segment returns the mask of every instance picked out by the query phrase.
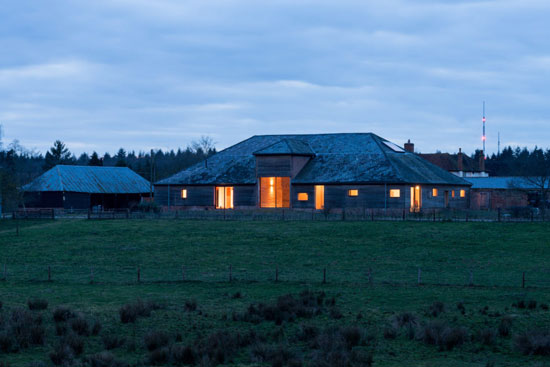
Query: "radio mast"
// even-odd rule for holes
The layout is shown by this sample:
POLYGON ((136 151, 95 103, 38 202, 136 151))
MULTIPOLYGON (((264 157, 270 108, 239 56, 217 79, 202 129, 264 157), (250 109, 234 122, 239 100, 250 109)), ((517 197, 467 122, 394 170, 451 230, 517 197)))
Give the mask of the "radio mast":
POLYGON ((485 113, 485 101, 483 101, 483 115, 482 119, 483 127, 483 133, 482 137, 483 147, 483 153, 485 156, 486 152, 485 150, 486 148, 486 139, 485 124, 486 120, 485 113))

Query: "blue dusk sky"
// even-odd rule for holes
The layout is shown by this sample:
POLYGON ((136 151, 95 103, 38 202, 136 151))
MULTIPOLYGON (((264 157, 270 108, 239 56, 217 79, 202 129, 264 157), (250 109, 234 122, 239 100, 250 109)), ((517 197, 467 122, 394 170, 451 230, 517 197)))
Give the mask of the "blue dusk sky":
POLYGON ((74 154, 93 151, 114 153, 121 146, 128 150, 177 149, 204 135, 212 136, 219 150, 256 134, 373 132, 400 145, 410 138, 419 152, 457 151, 460 146, 469 154, 481 146, 482 101, 486 101, 488 154, 496 152, 498 131, 503 145, 550 147, 550 0, 447 1, 283 0, 266 1, 254 0, 164 0, 22 1, 0 0, 0 119, 4 132, 4 145, 17 138, 24 147, 44 153, 56 138, 64 141, 74 154))

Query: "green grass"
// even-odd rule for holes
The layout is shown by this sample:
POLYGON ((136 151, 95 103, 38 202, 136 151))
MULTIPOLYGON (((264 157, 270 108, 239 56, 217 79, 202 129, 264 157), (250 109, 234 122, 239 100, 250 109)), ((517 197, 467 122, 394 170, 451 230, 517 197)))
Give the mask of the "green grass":
MULTIPOLYGON (((18 237, 11 221, 0 221, 0 278, 4 262, 7 266, 7 280, 0 283, 0 299, 4 304, 3 312, 24 304, 29 297, 42 297, 50 302, 50 311, 44 313, 49 329, 45 347, 32 347, 17 354, 0 354, 0 361, 5 360, 13 366, 24 365, 33 360, 45 360, 55 341, 49 313, 56 304, 67 304, 103 322, 104 331, 132 337, 134 331, 131 325, 122 325, 117 317, 120 306, 137 298, 150 299, 163 303, 168 308, 153 312, 152 318, 138 320, 135 333, 138 348, 132 353, 123 348, 114 351, 119 357, 132 362, 142 361, 146 353, 139 340, 146 330, 158 328, 183 335, 184 343, 189 343, 213 330, 230 329, 266 331, 273 328, 273 323, 264 322, 256 326, 242 322, 222 320, 222 316, 244 311, 251 302, 272 302, 280 295, 310 289, 334 296, 345 318, 338 320, 322 315, 306 322, 321 325, 358 323, 376 335, 376 343, 367 347, 374 355, 375 366, 402 366, 404 361, 415 366, 485 366, 488 361, 495 361, 495 366, 536 365, 550 362, 543 357, 523 356, 512 347, 512 338, 498 338, 495 346, 483 347, 472 341, 452 351, 444 351, 401 336, 392 341, 382 338, 382 328, 395 312, 411 311, 426 319, 425 312, 433 301, 439 300, 447 304, 447 311, 441 317, 454 324, 468 327, 472 332, 488 326, 495 327, 501 318, 490 314, 511 314, 514 318, 514 334, 530 328, 547 326, 550 320, 550 311, 512 309, 512 303, 522 297, 550 304, 549 289, 550 224, 541 223, 426 223, 404 222, 228 222, 162 220, 154 221, 126 220, 106 221, 60 220, 31 222, 21 226, 18 237), (183 312, 184 301, 195 298, 202 314, 183 312), (458 301, 463 301, 467 311, 465 317, 455 308, 458 301), (417 285, 418 268, 422 269, 422 286, 417 285), (526 272, 526 289, 521 288, 522 272, 526 272), (475 287, 468 287, 470 270, 474 278, 475 287), (323 268, 327 268, 327 284, 322 284, 323 268), (370 286, 366 278, 371 268, 373 282, 370 286), (239 291, 244 296, 235 300, 230 296, 239 291), (235 281, 228 283, 230 265, 235 281), (138 266, 141 272, 141 284, 136 282, 138 266), (485 306, 489 306, 489 316, 480 312, 485 306), (48 268, 51 268, 52 282, 47 282, 48 268), (278 267, 280 283, 273 281, 278 267), (187 281, 181 282, 183 265, 187 281), (90 283, 93 270, 94 284, 90 283)), ((86 355, 103 350, 98 336, 87 340, 86 355)), ((235 360, 245 365, 251 365, 246 351, 235 360)), ((282 326, 290 336, 300 321, 282 326)))

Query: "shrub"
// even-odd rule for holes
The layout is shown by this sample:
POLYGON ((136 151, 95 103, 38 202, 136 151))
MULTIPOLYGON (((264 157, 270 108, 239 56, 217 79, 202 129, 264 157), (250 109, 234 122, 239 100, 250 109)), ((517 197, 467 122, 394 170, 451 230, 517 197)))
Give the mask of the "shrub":
POLYGON ((516 336, 514 341, 516 347, 519 351, 525 355, 543 355, 547 356, 550 355, 550 331, 546 330, 531 330, 520 334, 516 336))
POLYGON ((120 319, 122 323, 134 323, 138 317, 149 317, 152 311, 156 310, 161 308, 161 306, 152 301, 145 302, 141 300, 134 301, 136 302, 123 305, 119 310, 120 319))
POLYGON ((18 308, 11 311, 11 313, 0 321, 0 350, 4 352, 16 352, 22 349, 28 348, 31 345, 38 345, 44 343, 45 330, 42 326, 42 317, 34 317, 30 311, 22 308, 18 308))
POLYGON ((102 327, 101 323, 97 320, 95 320, 91 330, 91 334, 94 336, 97 336, 101 330, 102 328, 102 327))
POLYGON ((399 328, 408 327, 413 327, 417 326, 418 322, 418 319, 416 315, 412 313, 408 312, 404 312, 394 316, 390 322, 399 328))
POLYGON ((144 343, 148 351, 152 351, 168 345, 170 341, 168 334, 162 331, 151 331, 144 335, 144 343))
POLYGON ((190 311, 188 312, 196 311, 197 307, 197 302, 194 300, 186 300, 185 303, 184 307, 185 311, 190 311))
POLYGON ((445 307, 444 303, 440 302, 441 301, 436 301, 430 306, 429 310, 429 314, 433 316, 433 317, 437 317, 442 313, 445 311, 445 307))
POLYGON ((65 324, 57 323, 56 324, 56 335, 58 336, 62 336, 67 334, 67 327, 65 324))
POLYGON ((42 345, 44 344, 45 334, 45 328, 41 325, 35 325, 31 327, 30 332, 31 344, 38 345, 42 345))
POLYGON ((535 300, 530 300, 527 305, 527 308, 530 309, 536 309, 537 307, 537 301, 535 300))
POLYGON ((315 326, 305 325, 301 325, 299 331, 297 335, 298 340, 303 341, 311 341, 315 339, 319 334, 319 329, 315 326))
POLYGON ((84 339, 78 335, 73 333, 68 333, 62 340, 62 344, 64 344, 70 348, 72 350, 73 354, 77 356, 82 354, 84 351, 84 339))
POLYGON ((2 301, 0 301, 0 311, 2 309, 3 305, 2 301))
POLYGON ((114 355, 106 350, 88 357, 88 361, 91 367, 121 367, 125 365, 121 362, 116 360, 114 355))
POLYGON ((334 319, 341 319, 343 316, 342 312, 338 309, 334 307, 333 306, 330 310, 330 317, 334 319))
POLYGON ((11 334, 4 330, 5 331, 0 331, 0 351, 6 353, 14 352, 18 350, 17 345, 17 343, 15 339, 11 334))
POLYGON ((242 335, 236 332, 232 332, 225 330, 212 333, 208 337, 201 341, 199 348, 201 356, 207 356, 210 361, 216 364, 222 364, 230 362, 232 358, 237 352, 240 347, 244 347, 255 343, 258 339, 254 333, 250 333, 242 335))
POLYGON ((389 325, 386 325, 383 331, 383 336, 386 340, 387 339, 391 340, 396 338, 398 334, 398 330, 396 326, 392 324, 387 324, 389 325))
POLYGON ((170 349, 170 359, 169 357, 171 363, 177 365, 194 365, 197 359, 197 353, 192 347, 188 346, 177 345, 173 345, 170 349))
POLYGON ((242 296, 241 292, 237 291, 239 292, 234 293, 231 298, 234 299, 238 299, 242 298, 242 296))
POLYGON ((463 344, 467 340, 468 332, 466 328, 460 327, 451 327, 442 321, 437 320, 429 322, 419 329, 418 339, 427 344, 438 346, 441 349, 451 350, 455 347, 463 344))
POLYGON ((87 336, 91 333, 90 332, 89 322, 85 319, 84 315, 79 314, 78 316, 70 320, 69 324, 71 329, 76 333, 79 335, 83 336, 87 336))
POLYGON ((73 353, 71 349, 68 345, 64 344, 59 344, 49 355, 50 359, 54 365, 59 366, 64 365, 68 365, 73 359, 73 353))
POLYGON ((477 335, 478 340, 483 344, 489 346, 493 345, 495 343, 496 335, 497 333, 495 329, 491 328, 487 328, 480 330, 477 335))
POLYGON ((75 314, 69 307, 65 306, 58 306, 54 309, 53 314, 53 318, 56 323, 60 322, 64 322, 76 316, 75 315, 75 314))
POLYGON ((111 350, 123 346, 126 341, 127 340, 123 337, 115 336, 117 335, 107 334, 109 335, 105 335, 102 337, 102 341, 106 350, 111 350))
POLYGON ((48 308, 48 303, 46 300, 42 299, 29 299, 27 302, 27 303, 29 310, 44 310, 48 308))
POLYGON ((464 315, 466 310, 463 302, 462 301, 457 303, 457 309, 460 311, 462 315, 464 315))
POLYGON ((148 360, 149 365, 165 365, 168 363, 170 354, 169 349, 166 347, 162 347, 164 348, 156 349, 152 350, 149 355, 148 360))
POLYGON ((541 303, 540 306, 540 308, 546 311, 550 310, 549 309, 549 308, 548 304, 544 303, 541 303))
POLYGON ((500 321, 498 328, 498 332, 501 337, 506 337, 510 335, 511 334, 512 322, 512 318, 508 317, 503 317, 500 321))

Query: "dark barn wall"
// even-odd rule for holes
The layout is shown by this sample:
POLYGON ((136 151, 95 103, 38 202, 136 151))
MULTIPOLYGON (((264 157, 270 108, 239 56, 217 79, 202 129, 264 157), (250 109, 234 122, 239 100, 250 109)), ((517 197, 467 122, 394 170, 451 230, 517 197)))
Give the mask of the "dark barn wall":
POLYGON ((65 209, 86 209, 90 208, 90 193, 83 193, 67 192, 63 194, 65 195, 64 206, 65 209))
POLYGON ((63 192, 24 192, 24 200, 26 207, 33 208, 63 208, 63 192))
POLYGON ((476 210, 499 209, 499 208, 504 209, 514 207, 524 207, 529 206, 528 193, 519 190, 509 189, 471 189, 471 201, 470 208, 476 210))
MULTIPOLYGON (((186 185, 171 186, 163 185, 157 185, 155 188, 155 201, 159 206, 182 207, 215 207, 214 199, 215 193, 215 185, 206 185, 202 186, 186 185), (187 199, 181 199, 181 190, 187 189, 187 199)), ((257 200, 256 185, 225 185, 234 187, 234 204, 235 208, 240 207, 255 207, 257 200)))
POLYGON ((287 155, 283 155, 279 156, 256 156, 257 172, 257 177, 291 177, 292 173, 292 161, 291 156, 287 155))

